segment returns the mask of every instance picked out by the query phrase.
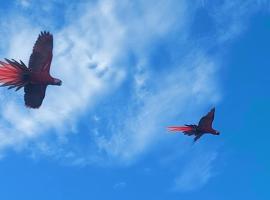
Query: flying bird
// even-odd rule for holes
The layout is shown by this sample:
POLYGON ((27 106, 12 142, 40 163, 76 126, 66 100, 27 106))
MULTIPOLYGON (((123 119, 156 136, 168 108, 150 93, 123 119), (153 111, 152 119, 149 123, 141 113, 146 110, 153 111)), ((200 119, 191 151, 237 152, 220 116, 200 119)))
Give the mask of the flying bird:
POLYGON ((212 123, 214 119, 215 112, 215 108, 212 108, 210 112, 206 115, 201 118, 198 125, 193 124, 189 125, 181 126, 172 126, 168 127, 168 130, 171 131, 180 131, 184 133, 186 135, 190 136, 194 135, 194 142, 195 142, 203 135, 207 133, 215 135, 219 135, 220 133, 220 132, 212 128, 212 123))
POLYGON ((29 60, 28 67, 21 61, 19 62, 13 59, 11 60, 5 58, 5 62, 0 61, 0 80, 1 86, 8 86, 8 89, 15 88, 16 91, 24 87, 24 99, 26 107, 34 108, 38 108, 40 107, 45 96, 46 89, 48 85, 61 85, 62 81, 56 78, 53 78, 50 74, 50 67, 53 55, 52 56, 53 44, 53 35, 48 32, 44 31, 39 34, 39 35, 37 40, 34 45, 32 53, 29 60))

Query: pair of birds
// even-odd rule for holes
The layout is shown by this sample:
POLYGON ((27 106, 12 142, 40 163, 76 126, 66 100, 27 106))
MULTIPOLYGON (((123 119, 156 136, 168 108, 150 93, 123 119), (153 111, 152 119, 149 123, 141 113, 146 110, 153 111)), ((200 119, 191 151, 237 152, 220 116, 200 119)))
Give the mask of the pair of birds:
MULTIPOLYGON (((32 108, 39 108, 41 105, 45 96, 46 89, 48 85, 56 85, 60 86, 63 82, 57 78, 53 78, 50 74, 50 68, 53 55, 52 53, 53 47, 53 36, 49 32, 43 31, 39 35, 37 40, 34 45, 32 53, 30 57, 28 67, 21 61, 19 62, 13 59, 11 60, 5 58, 6 62, 0 61, 0 83, 2 83, 2 86, 8 86, 8 89, 16 88, 16 91, 24 87, 24 96, 25 106, 32 108)), ((203 134, 208 133, 216 135, 220 133, 212 128, 212 124, 214 117, 215 109, 213 108, 207 115, 201 118, 198 125, 173 126, 167 128, 171 131, 182 131, 186 135, 190 136, 193 135, 195 136, 194 141, 197 141, 203 134)))

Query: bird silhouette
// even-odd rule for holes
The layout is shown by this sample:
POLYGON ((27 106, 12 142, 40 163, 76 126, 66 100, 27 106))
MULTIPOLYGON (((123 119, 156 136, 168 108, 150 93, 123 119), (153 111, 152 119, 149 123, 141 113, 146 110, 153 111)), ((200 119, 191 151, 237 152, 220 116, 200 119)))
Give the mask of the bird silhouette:
POLYGON ((172 126, 168 127, 169 132, 170 131, 177 132, 179 131, 184 133, 184 135, 192 136, 192 135, 196 136, 194 138, 194 142, 195 142, 202 136, 207 133, 215 135, 219 135, 220 133, 220 132, 212 128, 212 124, 214 119, 215 112, 215 108, 212 108, 210 112, 206 115, 201 118, 198 124, 198 125, 193 124, 181 126, 172 126))
POLYGON ((16 91, 24 87, 24 99, 26 107, 35 108, 39 108, 41 105, 45 96, 46 89, 48 85, 61 85, 62 81, 56 78, 53 78, 50 74, 50 68, 53 55, 52 56, 53 44, 53 36, 49 32, 43 31, 39 35, 37 40, 34 45, 32 53, 30 57, 28 67, 21 61, 19 62, 13 59, 11 60, 5 58, 5 62, 0 61, 0 80, 1 86, 8 86, 8 89, 16 88, 16 91))

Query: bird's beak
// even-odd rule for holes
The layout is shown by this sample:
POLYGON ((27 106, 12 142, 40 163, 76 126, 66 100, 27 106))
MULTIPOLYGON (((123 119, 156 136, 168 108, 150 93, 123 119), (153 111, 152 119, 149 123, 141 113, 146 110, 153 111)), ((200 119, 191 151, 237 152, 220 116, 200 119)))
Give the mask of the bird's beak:
POLYGON ((57 80, 57 83, 56 81, 55 85, 60 86, 62 85, 62 81, 61 80, 57 80))
POLYGON ((54 81, 52 85, 56 85, 61 86, 62 85, 62 81, 60 79, 54 78, 54 81))

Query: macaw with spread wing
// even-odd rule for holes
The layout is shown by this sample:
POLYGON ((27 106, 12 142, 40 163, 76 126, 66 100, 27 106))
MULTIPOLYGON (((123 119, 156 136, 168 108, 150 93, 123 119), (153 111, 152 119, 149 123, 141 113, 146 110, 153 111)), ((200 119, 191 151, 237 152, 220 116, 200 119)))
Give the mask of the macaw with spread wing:
POLYGON ((171 131, 180 131, 189 136, 194 135, 194 142, 195 142, 203 135, 207 133, 215 135, 219 135, 220 133, 220 132, 212 128, 212 123, 214 119, 215 112, 215 108, 212 108, 210 112, 208 114, 201 118, 198 125, 190 124, 192 125, 178 126, 172 126, 168 127, 168 130, 171 131))
POLYGON ((53 44, 53 35, 45 31, 40 33, 37 40, 35 44, 27 67, 22 61, 18 62, 13 59, 11 60, 5 58, 6 62, 0 61, 0 80, 1 86, 9 86, 9 88, 7 89, 16 88, 16 91, 24 87, 24 99, 26 107, 34 108, 38 108, 40 107, 45 96, 46 89, 48 85, 61 85, 62 81, 56 78, 53 78, 50 74, 50 67, 53 55, 52 56, 53 44))

